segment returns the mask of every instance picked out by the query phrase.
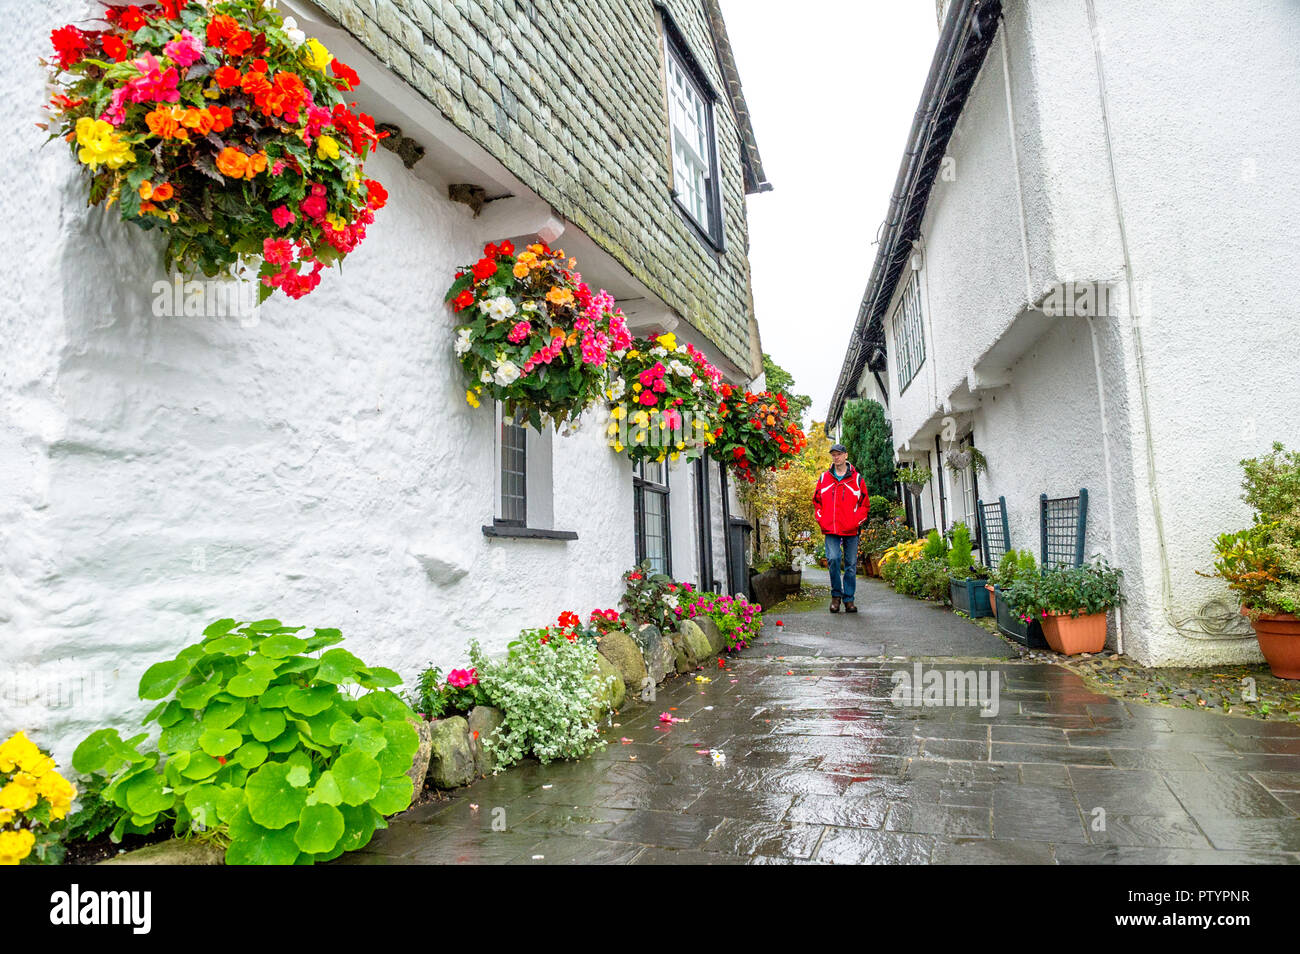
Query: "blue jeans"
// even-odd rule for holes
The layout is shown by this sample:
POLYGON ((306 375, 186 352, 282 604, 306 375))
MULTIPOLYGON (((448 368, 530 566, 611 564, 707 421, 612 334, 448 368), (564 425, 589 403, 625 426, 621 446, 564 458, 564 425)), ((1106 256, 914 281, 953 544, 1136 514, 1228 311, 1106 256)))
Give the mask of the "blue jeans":
POLYGON ((825 537, 827 559, 831 582, 832 598, 841 598, 847 602, 853 602, 855 597, 857 554, 859 539, 858 535, 846 536, 829 535, 825 537))

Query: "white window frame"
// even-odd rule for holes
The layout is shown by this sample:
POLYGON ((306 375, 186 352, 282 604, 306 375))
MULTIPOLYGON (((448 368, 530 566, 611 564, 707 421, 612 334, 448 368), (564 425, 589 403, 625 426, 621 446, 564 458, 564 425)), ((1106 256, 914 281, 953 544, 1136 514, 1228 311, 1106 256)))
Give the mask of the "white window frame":
POLYGON ((893 332, 895 361, 900 395, 905 391, 925 363, 926 353, 922 306, 917 272, 913 270, 891 319, 893 332))
POLYGON ((723 231, 714 116, 714 98, 698 77, 687 52, 675 29, 664 19, 663 24, 665 64, 664 76, 668 109, 671 164, 675 200, 708 241, 716 247, 721 247, 723 231))
POLYGON ((553 458, 552 435, 549 429, 539 432, 526 423, 521 425, 525 433, 524 492, 524 520, 506 519, 503 492, 504 488, 503 405, 497 401, 496 406, 494 440, 494 519, 497 524, 543 530, 554 529, 553 458))

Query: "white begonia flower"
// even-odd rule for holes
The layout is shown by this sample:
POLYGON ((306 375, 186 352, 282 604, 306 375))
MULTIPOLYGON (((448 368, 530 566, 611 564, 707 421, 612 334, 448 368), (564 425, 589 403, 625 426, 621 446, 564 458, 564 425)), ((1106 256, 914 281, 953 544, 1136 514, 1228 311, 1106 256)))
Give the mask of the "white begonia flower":
POLYGON ((626 393, 626 381, 621 377, 617 377, 612 383, 608 391, 609 399, 617 401, 626 393))
POLYGON ((667 350, 661 346, 656 346, 649 350, 651 354, 657 357, 663 357, 667 355, 667 350))
POLYGON ((480 371, 480 381, 483 383, 489 383, 493 380, 492 373, 485 368, 480 371))
POLYGON ((290 45, 295 49, 302 46, 307 38, 305 32, 298 28, 296 21, 293 17, 286 17, 283 22, 282 28, 286 34, 290 45))
POLYGON ((678 360, 674 359, 669 364, 669 368, 677 375, 688 378, 692 375, 693 371, 690 366, 678 360))
POLYGON ((514 316, 517 311, 516 305, 512 299, 506 296, 500 296, 489 301, 487 310, 490 315, 498 320, 503 320, 514 316))
POLYGON ((468 328, 461 328, 458 333, 458 337, 455 343, 455 351, 458 356, 463 355, 471 349, 472 345, 472 329, 468 328))
POLYGON ((493 376, 494 381, 501 386, 506 386, 520 377, 521 371, 513 362, 506 360, 497 365, 495 374, 493 376))

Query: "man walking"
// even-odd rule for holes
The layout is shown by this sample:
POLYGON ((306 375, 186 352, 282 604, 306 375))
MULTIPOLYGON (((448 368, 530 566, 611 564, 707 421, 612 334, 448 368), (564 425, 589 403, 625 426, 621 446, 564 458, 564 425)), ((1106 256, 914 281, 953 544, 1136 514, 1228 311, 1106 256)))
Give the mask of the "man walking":
POLYGON ((836 442, 830 449, 832 467, 820 476, 813 497, 816 519, 825 536, 832 593, 830 612, 838 613, 843 598, 846 613, 858 612, 855 602, 857 552, 861 525, 868 519, 870 505, 868 488, 861 476, 849 463, 846 446, 836 442))

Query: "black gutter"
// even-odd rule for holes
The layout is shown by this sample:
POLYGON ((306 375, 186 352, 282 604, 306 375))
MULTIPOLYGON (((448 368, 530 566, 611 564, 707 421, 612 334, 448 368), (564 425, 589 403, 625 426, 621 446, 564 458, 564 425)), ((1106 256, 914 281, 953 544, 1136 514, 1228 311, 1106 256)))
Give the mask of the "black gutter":
POLYGON ((914 242, 919 235, 929 195, 952 133, 994 37, 1001 12, 1001 0, 954 0, 948 11, 903 156, 873 267, 858 313, 828 413, 827 429, 837 425, 846 399, 864 369, 884 370, 870 361, 876 348, 886 351, 882 321, 914 242))

